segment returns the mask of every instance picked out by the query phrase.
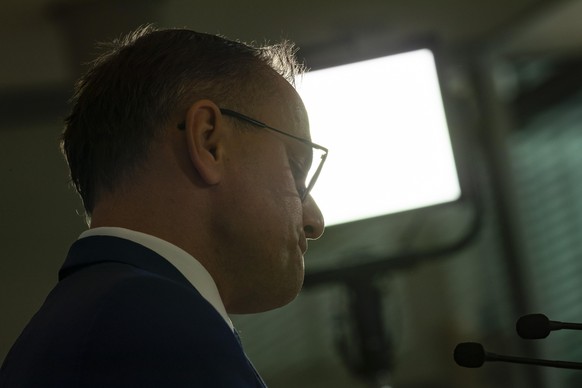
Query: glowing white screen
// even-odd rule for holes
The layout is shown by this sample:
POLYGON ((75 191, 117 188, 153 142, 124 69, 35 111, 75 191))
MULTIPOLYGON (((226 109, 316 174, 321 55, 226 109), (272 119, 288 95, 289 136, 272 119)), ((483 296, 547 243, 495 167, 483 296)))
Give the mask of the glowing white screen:
POLYGON ((329 148, 329 156, 312 193, 324 215, 327 226, 457 200, 461 194, 433 55, 430 50, 423 49, 400 54, 306 73, 297 83, 297 88, 307 108, 313 141, 329 148))

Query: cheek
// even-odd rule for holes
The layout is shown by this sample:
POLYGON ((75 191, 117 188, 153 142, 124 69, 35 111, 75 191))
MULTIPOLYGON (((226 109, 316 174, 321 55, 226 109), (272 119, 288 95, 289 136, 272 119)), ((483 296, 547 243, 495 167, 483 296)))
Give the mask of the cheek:
POLYGON ((262 147, 251 154, 246 152, 243 158, 237 159, 245 161, 233 165, 230 174, 233 185, 231 186, 232 204, 243 213, 246 220, 257 230, 265 232, 291 228, 295 231, 302 226, 302 205, 298 195, 297 188, 287 157, 285 147, 262 147))
POLYGON ((295 228, 302 223, 302 204, 299 197, 295 181, 288 167, 284 167, 273 174, 267 183, 267 187, 265 187, 265 202, 269 202, 272 207, 272 214, 278 214, 278 221, 295 228))
POLYGON ((289 163, 284 154, 273 154, 261 161, 247 165, 244 172, 245 176, 249 177, 249 189, 253 191, 256 195, 265 201, 272 202, 278 206, 291 207, 296 208, 300 202, 296 183, 291 170, 289 163))
POLYGON ((254 191, 254 198, 247 198, 254 208, 250 215, 256 229, 261 235, 262 241, 274 255, 280 255, 296 248, 302 227, 302 205, 298 195, 293 177, 284 169, 279 168, 278 171, 274 169, 271 173, 260 176, 254 191))

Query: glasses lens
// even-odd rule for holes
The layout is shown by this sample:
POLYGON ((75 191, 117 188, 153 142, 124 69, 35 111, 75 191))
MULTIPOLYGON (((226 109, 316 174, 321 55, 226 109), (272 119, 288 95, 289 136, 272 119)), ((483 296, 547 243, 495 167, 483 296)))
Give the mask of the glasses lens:
POLYGON ((321 170, 323 164, 327 155, 324 151, 319 149, 313 148, 313 156, 312 163, 307 175, 306 184, 306 190, 303 200, 307 196, 315 184, 317 180, 321 170))

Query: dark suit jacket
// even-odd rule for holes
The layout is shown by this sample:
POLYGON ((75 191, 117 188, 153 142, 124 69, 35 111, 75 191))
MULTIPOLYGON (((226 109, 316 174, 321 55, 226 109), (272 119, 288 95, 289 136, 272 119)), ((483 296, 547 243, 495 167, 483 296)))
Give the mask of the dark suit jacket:
POLYGON ((64 264, 59 273, 59 282, 13 346, 4 363, 0 375, 0 387, 260 387, 264 387, 262 381, 246 357, 240 343, 224 320, 175 267, 156 253, 140 245, 124 239, 106 236, 93 236, 78 240, 71 248, 64 264))

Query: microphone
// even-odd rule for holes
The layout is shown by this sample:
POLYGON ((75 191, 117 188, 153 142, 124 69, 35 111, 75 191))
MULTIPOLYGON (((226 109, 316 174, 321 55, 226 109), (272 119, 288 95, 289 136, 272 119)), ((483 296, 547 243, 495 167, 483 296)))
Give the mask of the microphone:
POLYGON ((582 330, 582 324, 554 321, 549 320, 544 314, 531 314, 520 317, 516 323, 516 330, 519 336, 524 339, 542 339, 547 337, 550 333, 552 331, 564 329, 575 330, 582 330))
POLYGON ((480 367, 486 362, 496 361, 520 364, 524 364, 569 369, 582 370, 582 363, 562 361, 557 361, 509 356, 486 352, 480 343, 475 343, 470 342, 466 343, 461 343, 457 345, 454 351, 454 361, 460 366, 470 368, 476 368, 480 367))

